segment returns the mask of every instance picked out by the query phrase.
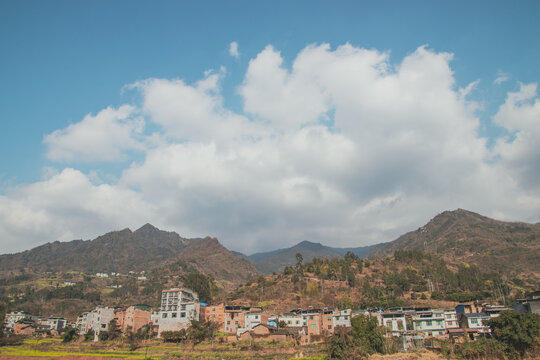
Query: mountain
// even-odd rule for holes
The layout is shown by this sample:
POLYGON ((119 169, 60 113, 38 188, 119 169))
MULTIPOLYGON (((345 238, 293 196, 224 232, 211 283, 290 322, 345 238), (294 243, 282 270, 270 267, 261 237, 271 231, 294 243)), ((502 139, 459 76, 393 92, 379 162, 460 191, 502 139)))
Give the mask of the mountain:
POLYGON ((150 224, 146 224, 134 232, 129 229, 110 232, 91 240, 76 240, 68 242, 58 242, 48 243, 20 253, 0 255, 0 270, 8 270, 26 268, 41 271, 66 271, 77 270, 91 273, 96 272, 107 272, 111 271, 122 272, 133 270, 142 270, 175 257, 191 242, 181 237, 177 233, 159 230, 150 224))
POLYGON ((200 240, 194 241, 180 252, 177 258, 178 260, 195 269, 200 273, 211 275, 216 279, 237 285, 246 281, 250 278, 260 274, 256 267, 247 259, 239 257, 224 247, 216 238, 208 237, 200 240))
POLYGON ((416 230, 403 235, 391 242, 378 246, 369 253, 369 257, 375 257, 389 255, 398 250, 420 250, 440 254, 447 259, 460 263, 475 264, 487 271, 494 271, 509 277, 525 274, 540 278, 540 225, 520 222, 507 222, 495 220, 463 209, 458 209, 454 211, 446 211, 436 216, 425 225, 416 230))
POLYGON ((290 266, 295 265, 297 261, 296 256, 297 252, 301 254, 304 262, 310 261, 315 257, 319 258, 330 257, 343 257, 349 250, 360 257, 364 257, 370 250, 371 246, 355 248, 333 248, 317 243, 307 241, 303 241, 290 248, 280 249, 268 252, 258 253, 253 254, 248 257, 262 273, 269 274, 273 272, 280 272, 286 266, 290 266))

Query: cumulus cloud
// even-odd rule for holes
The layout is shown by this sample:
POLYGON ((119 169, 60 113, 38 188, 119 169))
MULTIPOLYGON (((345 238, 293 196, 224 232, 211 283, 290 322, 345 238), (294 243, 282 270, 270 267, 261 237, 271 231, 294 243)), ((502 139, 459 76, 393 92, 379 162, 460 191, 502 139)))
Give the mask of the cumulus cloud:
MULTIPOLYGON (((420 47, 397 63, 391 61, 389 53, 359 48, 346 44, 333 49, 327 44, 306 46, 288 66, 277 49, 269 45, 251 60, 238 90, 244 101, 243 114, 226 109, 220 84, 226 70, 206 73, 198 82, 189 84, 180 79, 147 79, 131 86, 142 94, 142 102, 119 116, 112 108, 109 123, 124 125, 115 130, 128 138, 124 143, 136 145, 112 148, 119 154, 138 146, 140 134, 131 123, 135 113, 143 114, 147 122, 159 127, 162 134, 144 149, 144 160, 130 163, 117 182, 97 185, 89 180, 95 176, 67 169, 39 183, 18 187, 0 198, 4 233, 14 239, 30 238, 44 232, 43 239, 81 237, 91 223, 95 236, 109 229, 150 222, 186 236, 216 235, 230 248, 248 253, 291 245, 305 239, 336 246, 359 246, 390 240, 423 224, 438 212, 461 207, 503 219, 539 221, 540 205, 537 183, 540 148, 534 140, 540 135, 538 123, 540 106, 536 97, 536 85, 523 85, 519 92, 509 94, 493 121, 512 132, 512 137, 501 139, 491 151, 479 133, 478 104, 467 98, 478 82, 457 89, 451 65, 452 54, 420 47)), ((78 132, 68 127, 61 135, 77 138, 78 132)))
POLYGON ((495 154, 500 156, 502 165, 511 170, 514 175, 516 180, 526 187, 535 190, 537 194, 540 194, 540 142, 537 140, 540 139, 540 100, 537 96, 537 84, 533 83, 531 84, 521 84, 519 91, 509 93, 505 102, 494 117, 495 123, 507 129, 511 135, 497 141, 494 150, 495 154))
POLYGON ((143 95, 142 109, 152 122, 159 124, 163 129, 166 136, 178 140, 205 141, 219 141, 250 136, 257 136, 260 131, 256 125, 248 121, 246 117, 235 113, 223 107, 223 100, 220 93, 220 80, 226 70, 222 69, 219 73, 208 72, 204 78, 192 85, 186 84, 183 80, 150 79, 136 83, 132 87, 138 89, 143 95))
POLYGON ((46 241, 58 240, 63 241, 84 238, 89 238, 112 230, 142 225, 148 217, 156 218, 155 205, 142 201, 139 193, 121 186, 105 184, 95 185, 90 181, 88 177, 79 171, 71 168, 67 168, 45 180, 28 185, 12 188, 4 195, 0 196, 0 217, 1 221, 0 234, 3 251, 18 251, 42 244, 46 241))
POLYGON ((123 105, 117 109, 110 107, 100 111, 97 115, 93 116, 89 114, 82 121, 70 125, 64 129, 58 130, 45 136, 43 141, 48 147, 46 155, 48 159, 59 162, 112 162, 126 159, 126 150, 142 150, 145 146, 136 138, 144 129, 144 121, 135 115, 135 107, 128 105, 123 105))
POLYGON ((234 41, 230 43, 229 48, 229 52, 230 56, 234 57, 234 58, 238 59, 240 55, 239 52, 238 47, 238 43, 235 41, 234 41))

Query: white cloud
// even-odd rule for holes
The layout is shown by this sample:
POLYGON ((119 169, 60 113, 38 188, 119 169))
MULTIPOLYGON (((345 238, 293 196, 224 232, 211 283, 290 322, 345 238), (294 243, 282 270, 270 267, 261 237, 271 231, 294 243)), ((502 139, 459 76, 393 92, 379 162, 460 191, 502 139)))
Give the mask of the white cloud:
POLYGON ((225 70, 223 68, 219 74, 208 72, 203 79, 192 85, 188 85, 181 80, 151 79, 136 83, 132 86, 142 92, 144 98, 142 108, 151 121, 160 125, 164 130, 166 137, 182 140, 202 141, 206 140, 215 141, 221 141, 248 136, 257 136, 260 132, 260 127, 253 124, 245 117, 234 113, 224 108, 222 104, 223 100, 220 94, 220 80, 225 70))
POLYGON ((126 160, 126 151, 133 150, 140 150, 144 148, 141 142, 137 140, 137 135, 143 131, 144 121, 136 116, 134 106, 124 105, 116 109, 109 107, 100 111, 96 116, 86 115, 82 121, 70 125, 64 129, 55 131, 45 136, 43 141, 48 147, 46 155, 48 159, 59 162, 108 162, 126 160))
POLYGON ((234 57, 234 58, 238 59, 240 55, 239 52, 238 47, 238 43, 235 41, 234 41, 230 43, 229 48, 229 52, 230 56, 234 57))
POLYGON ((116 185, 103 184, 99 185, 92 184, 86 175, 77 170, 67 168, 45 180, 28 185, 12 188, 4 195, 0 197, 0 237, 2 241, 2 248, 5 252, 21 250, 42 244, 46 241, 59 240, 63 241, 84 238, 92 238, 112 230, 143 225, 147 218, 156 218, 155 206, 141 200, 140 194, 132 190, 116 185))
MULTIPOLYGON (((537 190, 540 150, 534 140, 539 137, 539 108, 535 85, 524 85, 518 93, 511 93, 493 120, 515 134, 515 138, 497 142, 493 153, 478 134, 479 120, 475 114, 480 106, 467 98, 479 82, 474 82, 461 89, 456 88, 450 54, 420 47, 396 64, 391 62, 389 53, 363 49, 346 44, 335 49, 324 44, 307 46, 288 67, 277 49, 268 46, 250 62, 239 91, 244 101, 244 115, 225 108, 220 84, 224 71, 207 73, 200 81, 188 85, 184 80, 150 79, 132 85, 142 93, 140 108, 130 108, 124 120, 140 110, 148 122, 158 125, 163 132, 144 138, 144 160, 130 164, 115 184, 92 184, 95 174, 84 175, 68 168, 59 174, 48 171, 49 178, 39 183, 20 187, 0 198, 0 210, 7 214, 13 208, 13 217, 2 216, 4 235, 20 241, 44 232, 43 239, 79 237, 87 233, 88 224, 101 231, 150 222, 186 236, 217 235, 228 247, 246 252, 283 247, 307 239, 337 246, 360 246, 392 239, 423 224, 438 212, 459 207, 504 219, 537 221, 540 216, 540 199, 537 190), (492 163, 494 152, 501 160, 492 163)), ((140 134, 128 127, 126 144, 138 144, 140 134)), ((65 131, 65 138, 79 136, 77 131, 65 131)), ((118 153, 125 153, 126 147, 115 147, 118 153)))
POLYGON ((497 72, 497 76, 495 80, 494 79, 494 84, 500 85, 501 84, 504 82, 508 81, 510 78, 509 74, 505 73, 500 70, 497 72))
POLYGON ((507 169, 512 172, 514 178, 527 188, 536 190, 537 196, 540 192, 540 100, 537 96, 537 84, 522 84, 519 91, 509 93, 505 102, 494 117, 494 122, 507 129, 513 135, 498 140, 493 151, 496 155, 500 156, 502 165, 507 169))

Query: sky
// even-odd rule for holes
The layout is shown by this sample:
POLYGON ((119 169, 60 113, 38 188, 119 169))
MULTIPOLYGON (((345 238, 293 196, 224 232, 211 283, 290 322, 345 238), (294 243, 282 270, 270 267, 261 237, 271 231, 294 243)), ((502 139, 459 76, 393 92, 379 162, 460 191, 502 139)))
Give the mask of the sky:
POLYGON ((421 226, 442 211, 462 208, 501 220, 540 222, 540 102, 537 90, 540 79, 540 3, 536 1, 130 1, 0 1, 0 253, 19 252, 48 242, 93 238, 110 231, 128 228, 134 230, 147 223, 189 237, 215 236, 227 247, 247 254, 291 246, 305 239, 337 247, 355 247, 390 241, 421 226))

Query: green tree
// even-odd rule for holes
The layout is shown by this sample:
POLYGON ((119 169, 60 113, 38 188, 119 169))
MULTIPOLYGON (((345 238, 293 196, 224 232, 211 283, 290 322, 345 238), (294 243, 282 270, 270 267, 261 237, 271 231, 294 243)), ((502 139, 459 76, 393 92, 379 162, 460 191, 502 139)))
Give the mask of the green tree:
POLYGON ((85 333, 84 336, 84 341, 92 341, 94 339, 95 335, 95 333, 93 329, 91 329, 85 333))
POLYGON ((326 343, 327 353, 329 359, 352 359, 355 351, 355 342, 351 334, 346 329, 342 327, 338 327, 335 331, 334 335, 328 338, 326 343))
POLYGON ((383 328, 379 326, 377 319, 374 317, 359 316, 352 318, 351 322, 353 338, 360 349, 370 354, 377 352, 381 352, 384 344, 384 338, 385 332, 383 328))
POLYGON ((212 321, 196 320, 191 320, 191 325, 187 331, 187 337, 192 343, 193 348, 198 344, 206 340, 214 338, 216 330, 220 327, 218 323, 212 321))
POLYGON ((299 268, 302 266, 303 258, 302 254, 300 253, 296 253, 296 258, 297 264, 296 262, 296 267, 299 268))
POLYGON ((76 328, 70 327, 66 327, 62 336, 62 341, 65 343, 70 342, 77 339, 79 336, 78 331, 76 328))
POLYGON ((198 294, 200 301, 205 302, 211 302, 217 291, 217 287, 214 278, 211 276, 198 273, 190 273, 182 278, 184 286, 194 291, 198 294))
POLYGON ((510 311, 502 311, 499 317, 490 320, 488 323, 491 329, 493 337, 507 346, 509 352, 517 352, 522 356, 536 345, 538 345, 538 338, 540 335, 540 315, 534 314, 528 314, 522 315, 516 312, 510 311))

